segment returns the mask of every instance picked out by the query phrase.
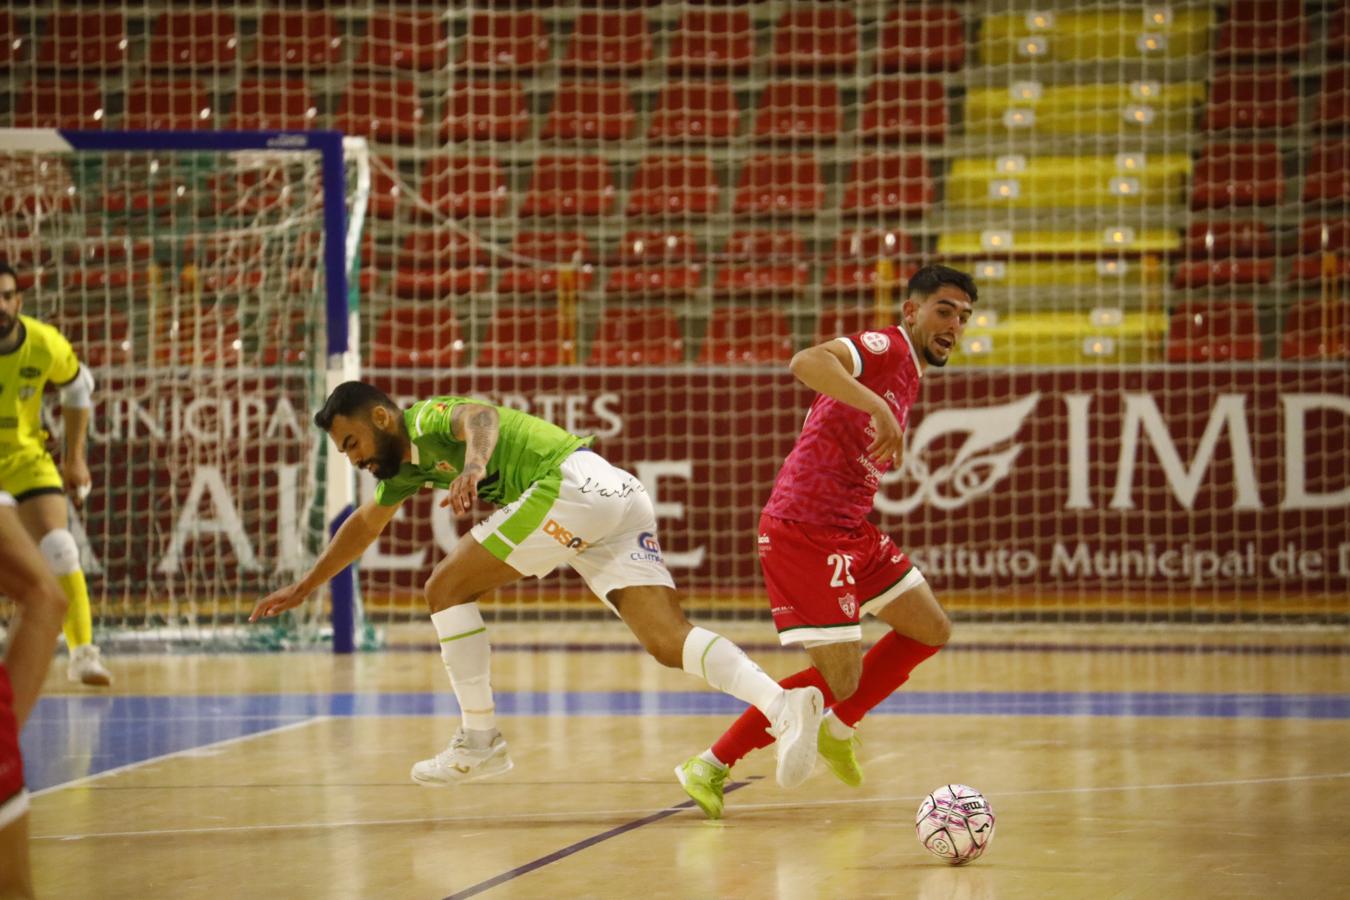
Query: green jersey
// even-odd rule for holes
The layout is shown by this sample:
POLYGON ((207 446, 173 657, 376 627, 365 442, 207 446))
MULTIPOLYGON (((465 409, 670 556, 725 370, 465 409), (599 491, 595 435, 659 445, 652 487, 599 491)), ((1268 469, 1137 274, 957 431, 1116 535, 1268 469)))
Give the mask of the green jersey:
POLYGON ((416 403, 404 413, 405 424, 413 445, 411 462, 404 462, 396 475, 377 484, 375 500, 386 507, 396 505, 423 488, 448 488, 463 469, 466 443, 453 437, 451 426, 452 412, 456 406, 468 403, 495 407, 499 417, 498 439, 478 487, 479 496, 490 503, 504 505, 515 501, 531 485, 556 469, 572 452, 593 442, 593 437, 578 437, 551 423, 517 410, 466 397, 440 396, 416 403))

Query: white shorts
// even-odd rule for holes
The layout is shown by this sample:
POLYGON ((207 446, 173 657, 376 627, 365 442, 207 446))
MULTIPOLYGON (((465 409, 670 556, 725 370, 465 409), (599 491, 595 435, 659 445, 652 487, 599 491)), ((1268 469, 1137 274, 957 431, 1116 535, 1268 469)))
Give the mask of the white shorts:
POLYGON ((655 515, 650 496, 635 476, 611 464, 595 452, 579 450, 562 462, 557 477, 544 478, 529 487, 520 497, 475 526, 470 533, 486 550, 524 575, 542 578, 564 562, 580 574, 592 592, 613 609, 607 594, 624 587, 659 585, 674 589, 674 580, 665 566, 657 538, 655 515))

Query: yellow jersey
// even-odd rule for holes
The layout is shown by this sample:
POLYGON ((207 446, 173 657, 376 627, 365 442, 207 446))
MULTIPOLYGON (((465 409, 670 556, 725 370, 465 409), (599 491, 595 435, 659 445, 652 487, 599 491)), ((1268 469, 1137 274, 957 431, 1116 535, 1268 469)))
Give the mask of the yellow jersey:
POLYGON ((18 328, 22 329, 21 343, 13 351, 0 355, 0 448, 9 450, 43 448, 47 436, 41 420, 41 405, 44 388, 49 382, 59 387, 69 383, 79 374, 80 364, 70 343, 56 328, 31 317, 20 315, 18 328))

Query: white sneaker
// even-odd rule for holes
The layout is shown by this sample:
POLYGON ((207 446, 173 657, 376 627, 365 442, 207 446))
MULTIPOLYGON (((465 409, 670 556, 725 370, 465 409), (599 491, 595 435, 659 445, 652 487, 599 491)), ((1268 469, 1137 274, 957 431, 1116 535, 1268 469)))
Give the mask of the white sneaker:
POLYGON ((68 664, 68 677, 70 681, 92 686, 109 686, 113 678, 101 661, 99 648, 91 643, 73 648, 70 652, 68 664))
POLYGON ((415 763, 411 771, 412 780, 426 786, 444 786, 475 781, 505 773, 514 766, 507 752, 507 744, 499 731, 495 732, 488 746, 484 748, 471 748, 468 744, 468 738, 461 726, 457 731, 446 749, 432 758, 415 763))
POLYGON ((816 759, 819 726, 824 713, 823 694, 815 686, 788 690, 781 709, 766 731, 776 738, 777 780, 780 786, 787 788, 795 787, 807 779, 811 773, 816 759))

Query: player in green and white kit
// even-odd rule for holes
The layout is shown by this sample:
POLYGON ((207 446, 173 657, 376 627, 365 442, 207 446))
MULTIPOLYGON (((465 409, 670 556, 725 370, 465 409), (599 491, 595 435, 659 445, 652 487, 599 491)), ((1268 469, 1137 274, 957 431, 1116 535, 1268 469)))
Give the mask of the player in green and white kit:
POLYGON ((497 726, 490 677, 490 648, 477 598, 525 576, 542 577, 564 562, 580 574, 592 591, 621 617, 649 653, 665 666, 681 668, 764 712, 777 739, 779 783, 789 788, 806 779, 813 765, 824 698, 816 688, 784 690, 728 639, 687 622, 655 536, 655 516, 650 498, 638 479, 588 449, 591 442, 526 413, 464 397, 434 397, 401 411, 385 393, 360 381, 338 385, 314 419, 356 467, 368 469, 379 481, 374 498, 350 515, 305 578, 262 599, 250 619, 276 615, 303 602, 309 594, 357 559, 380 534, 404 500, 426 487, 449 490, 444 502, 458 514, 469 513, 478 497, 501 507, 478 525, 438 564, 424 587, 432 621, 440 638, 442 658, 461 709, 462 723, 445 751, 412 767, 412 779, 424 785, 447 785, 501 774, 513 766, 497 726))

